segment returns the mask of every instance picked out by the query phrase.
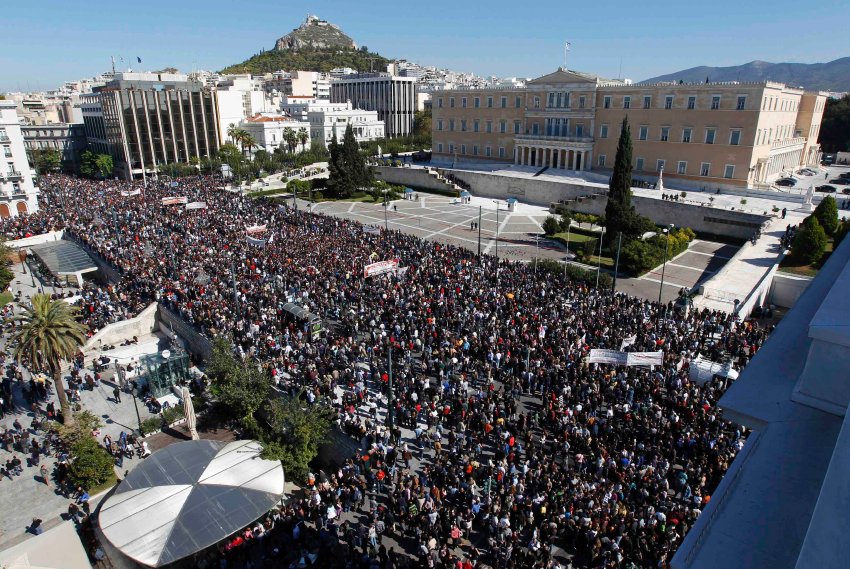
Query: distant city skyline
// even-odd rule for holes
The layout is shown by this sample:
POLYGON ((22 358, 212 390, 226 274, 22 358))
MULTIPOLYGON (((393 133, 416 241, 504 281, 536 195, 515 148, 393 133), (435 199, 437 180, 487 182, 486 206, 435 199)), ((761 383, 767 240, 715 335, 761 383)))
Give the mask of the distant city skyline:
POLYGON ((36 10, 32 4, 14 2, 4 8, 4 49, 0 53, 0 92, 49 90, 69 81, 97 75, 111 68, 110 56, 116 56, 116 69, 155 70, 173 66, 184 72, 200 69, 215 71, 248 58, 301 24, 309 12, 338 25, 359 44, 390 58, 404 58, 422 64, 485 76, 541 76, 564 64, 564 42, 572 43, 566 66, 608 77, 628 77, 637 81, 691 67, 740 65, 753 60, 805 63, 827 62, 849 54, 840 41, 825 41, 824 30, 835 29, 835 17, 847 6, 836 0, 826 0, 800 18, 798 4, 787 0, 746 3, 718 0, 710 7, 662 0, 640 10, 623 0, 613 0, 600 9, 590 6, 566 6, 553 0, 542 0, 529 9, 524 5, 498 0, 485 5, 434 0, 415 13, 384 0, 375 0, 362 10, 340 0, 323 0, 284 12, 276 2, 264 1, 236 3, 216 0, 172 2, 152 0, 141 5, 110 5, 108 10, 98 3, 84 1, 70 5, 53 0, 44 0, 36 10))

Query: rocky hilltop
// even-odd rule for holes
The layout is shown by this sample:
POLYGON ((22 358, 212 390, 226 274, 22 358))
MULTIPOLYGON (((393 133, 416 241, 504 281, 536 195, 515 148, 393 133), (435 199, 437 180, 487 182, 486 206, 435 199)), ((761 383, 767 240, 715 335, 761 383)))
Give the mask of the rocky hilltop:
POLYGON ((275 44, 275 51, 296 51, 308 49, 317 50, 344 49, 358 49, 353 39, 340 30, 338 26, 313 16, 308 16, 303 24, 288 34, 278 39, 275 44))

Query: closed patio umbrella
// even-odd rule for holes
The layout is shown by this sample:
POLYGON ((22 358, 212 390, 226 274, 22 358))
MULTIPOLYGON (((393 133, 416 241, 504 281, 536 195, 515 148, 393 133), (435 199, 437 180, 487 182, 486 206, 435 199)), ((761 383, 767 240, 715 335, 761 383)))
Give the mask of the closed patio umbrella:
POLYGON ((184 413, 187 423, 187 427, 190 433, 192 440, 199 440, 199 436, 196 429, 196 417, 190 393, 188 388, 184 386, 182 392, 184 409, 184 413))

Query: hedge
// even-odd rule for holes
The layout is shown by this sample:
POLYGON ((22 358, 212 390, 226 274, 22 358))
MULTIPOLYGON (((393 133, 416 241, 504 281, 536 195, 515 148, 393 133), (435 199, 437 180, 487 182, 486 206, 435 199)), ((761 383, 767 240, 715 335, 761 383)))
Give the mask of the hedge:
MULTIPOLYGON (((538 261, 538 269, 549 272, 553 276, 562 278, 566 274, 569 281, 585 283, 595 287, 597 280, 597 271, 587 270, 572 264, 560 262, 548 259, 538 261)), ((612 278, 608 273, 601 272, 599 275, 599 286, 605 289, 610 289, 612 285, 612 278)))
POLYGON ((645 240, 634 239, 623 246, 620 255, 620 266, 622 270, 633 275, 638 276, 662 264, 665 258, 665 253, 668 261, 688 248, 689 244, 696 236, 690 228, 678 228, 669 234, 669 249, 666 235, 660 233, 645 240))

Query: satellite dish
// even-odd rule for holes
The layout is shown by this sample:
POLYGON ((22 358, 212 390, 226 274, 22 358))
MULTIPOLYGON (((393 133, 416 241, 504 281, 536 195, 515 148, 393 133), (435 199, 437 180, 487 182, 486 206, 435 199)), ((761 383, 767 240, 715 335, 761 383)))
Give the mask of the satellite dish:
POLYGON ((161 354, 164 359, 168 359, 171 355, 171 354, 170 350, 166 349, 161 352, 161 354))

